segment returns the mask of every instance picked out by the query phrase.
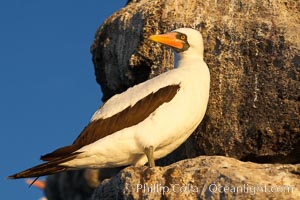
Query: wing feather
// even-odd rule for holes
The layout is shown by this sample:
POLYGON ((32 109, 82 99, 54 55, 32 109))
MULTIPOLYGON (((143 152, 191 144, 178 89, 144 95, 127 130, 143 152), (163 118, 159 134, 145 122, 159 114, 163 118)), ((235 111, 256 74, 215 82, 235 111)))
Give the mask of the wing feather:
POLYGON ((92 143, 98 140, 125 128, 133 126, 139 123, 145 119, 159 107, 163 104, 171 101, 175 96, 180 88, 180 84, 173 84, 161 88, 155 92, 152 92, 137 102, 133 105, 127 107, 121 111, 109 117, 105 118, 101 118, 90 122, 76 139, 73 144, 65 147, 60 148, 51 153, 45 155, 40 158, 45 161, 50 161, 59 157, 67 155, 72 153, 84 146, 92 143))

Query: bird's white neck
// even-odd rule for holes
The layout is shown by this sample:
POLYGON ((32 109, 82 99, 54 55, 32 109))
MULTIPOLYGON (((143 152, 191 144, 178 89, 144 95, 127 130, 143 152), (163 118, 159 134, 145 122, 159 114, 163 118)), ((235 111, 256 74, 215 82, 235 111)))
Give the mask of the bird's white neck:
POLYGON ((191 68, 196 67, 196 68, 205 66, 207 65, 202 65, 203 61, 204 63, 203 56, 199 54, 188 54, 184 52, 180 54, 179 53, 178 68, 191 68))

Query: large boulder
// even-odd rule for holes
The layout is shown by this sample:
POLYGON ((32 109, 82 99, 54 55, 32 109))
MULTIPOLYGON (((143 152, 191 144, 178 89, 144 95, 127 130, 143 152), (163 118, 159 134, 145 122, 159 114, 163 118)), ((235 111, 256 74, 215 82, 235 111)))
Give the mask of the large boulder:
POLYGON ((300 109, 300 15, 300 2, 283 0, 271 1, 221 1, 209 0, 205 1, 167 0, 154 1, 142 0, 129 3, 126 7, 117 12, 107 19, 97 32, 95 41, 92 47, 93 60, 97 79, 102 88, 105 100, 113 94, 124 91, 128 87, 145 80, 173 67, 173 53, 169 49, 153 43, 147 39, 148 35, 169 31, 181 27, 192 27, 201 31, 204 37, 205 51, 205 59, 211 71, 211 93, 206 118, 192 137, 192 141, 186 147, 188 153, 187 157, 192 157, 203 154, 208 155, 224 155, 240 159, 265 163, 271 162, 290 163, 300 162, 300 109))
POLYGON ((283 166, 279 164, 258 164, 250 162, 242 162, 232 158, 217 156, 201 156, 196 158, 180 161, 165 167, 149 168, 145 166, 141 167, 129 167, 123 170, 116 176, 108 180, 103 181, 94 193, 92 200, 140 199, 142 200, 162 199, 262 199, 282 199, 295 200, 300 199, 300 179, 299 175, 300 171, 300 164, 283 166))

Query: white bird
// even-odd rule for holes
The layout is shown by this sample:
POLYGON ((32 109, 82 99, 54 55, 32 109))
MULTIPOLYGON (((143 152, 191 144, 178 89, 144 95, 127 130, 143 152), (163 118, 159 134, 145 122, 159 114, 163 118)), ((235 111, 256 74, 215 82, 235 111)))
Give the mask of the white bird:
POLYGON ((203 59, 203 53, 204 49, 202 37, 199 31, 189 28, 180 28, 165 34, 150 36, 150 40, 172 47, 179 55, 179 60, 178 67, 137 85, 120 94, 115 95, 102 105, 95 113, 92 117, 90 122, 71 145, 57 149, 51 153, 41 156, 41 160, 46 162, 21 172, 7 177, 13 179, 29 177, 37 177, 74 169, 85 168, 102 168, 132 165, 138 166, 143 165, 148 162, 150 168, 155 166, 154 160, 161 158, 170 153, 183 143, 192 133, 202 120, 205 114, 209 97, 210 79, 209 69, 203 59))

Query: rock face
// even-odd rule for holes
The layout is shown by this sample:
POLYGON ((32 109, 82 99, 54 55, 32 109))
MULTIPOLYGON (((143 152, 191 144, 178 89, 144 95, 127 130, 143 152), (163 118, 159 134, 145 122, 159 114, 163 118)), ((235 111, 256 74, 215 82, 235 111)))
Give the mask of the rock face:
MULTIPOLYGON (((134 0, 128 1, 128 5, 108 18, 98 30, 91 49, 97 82, 101 85, 105 100, 135 84, 142 82, 172 68, 174 64, 174 56, 171 50, 148 40, 149 35, 169 31, 181 27, 190 27, 200 30, 203 36, 205 48, 204 58, 210 69, 211 75, 211 90, 208 108, 205 119, 185 144, 165 158, 158 161, 159 165, 168 165, 182 159, 196 157, 200 155, 220 155, 232 157, 244 161, 250 161, 258 163, 287 163, 294 164, 300 162, 300 28, 300 2, 283 0, 266 1, 262 0, 250 1, 237 0, 233 1, 203 0, 134 0)), ((139 182, 149 184, 160 181, 164 184, 178 183, 187 184, 189 179, 201 188, 201 194, 180 194, 188 198, 211 199, 252 198, 249 193, 213 193, 207 190, 209 182, 224 186, 247 184, 252 185, 261 184, 280 185, 280 179, 287 185, 299 185, 299 165, 257 164, 221 157, 201 157, 195 160, 183 161, 167 167, 150 170, 143 168, 127 168, 113 178, 102 183, 93 198, 111 197, 115 199, 151 198, 173 199, 174 193, 157 194, 137 192, 125 187, 127 183, 133 185, 139 182), (208 166, 213 167, 214 171, 210 170, 208 166), (180 179, 181 174, 184 178, 180 179)), ((76 179, 71 178, 64 182, 64 174, 59 174, 47 180, 48 194, 57 193, 68 184, 72 186, 70 191, 78 192, 76 179)), ((283 198, 286 193, 256 193, 256 198, 283 198)), ((86 199, 92 192, 85 196, 85 191, 75 199, 86 199)), ((286 197, 299 198, 299 191, 286 197)), ((77 178, 77 172, 73 175, 77 178)))
POLYGON ((259 164, 248 162, 242 162, 232 158, 217 156, 201 156, 193 159, 184 160, 165 167, 161 167, 149 168, 145 166, 141 167, 129 167, 120 172, 117 176, 103 182, 97 189, 94 194, 92 199, 96 200, 101 199, 111 200, 120 199, 179 199, 272 199, 293 199, 295 200, 300 198, 300 179, 299 175, 300 169, 300 165, 285 165, 259 164))
POLYGON ((95 41, 92 47, 93 58, 97 79, 104 91, 104 101, 113 94, 123 91, 130 86, 147 79, 173 67, 173 55, 170 50, 147 40, 148 35, 169 31, 181 27, 192 27, 200 30, 204 37, 205 51, 205 59, 211 71, 211 91, 209 105, 206 117, 204 121, 192 137, 192 145, 187 146, 188 157, 193 157, 201 154, 212 155, 224 155, 247 161, 254 161, 262 163, 274 162, 287 163, 296 163, 300 161, 300 92, 300 27, 300 2, 283 0, 271 1, 219 1, 211 0, 205 1, 195 0, 191 1, 181 0, 146 1, 146 0, 132 2, 106 20, 97 32, 95 41))

